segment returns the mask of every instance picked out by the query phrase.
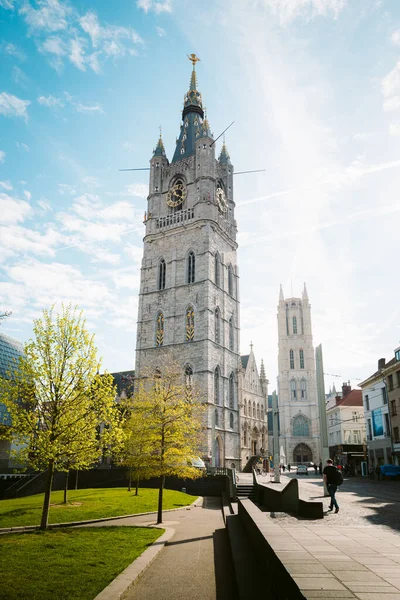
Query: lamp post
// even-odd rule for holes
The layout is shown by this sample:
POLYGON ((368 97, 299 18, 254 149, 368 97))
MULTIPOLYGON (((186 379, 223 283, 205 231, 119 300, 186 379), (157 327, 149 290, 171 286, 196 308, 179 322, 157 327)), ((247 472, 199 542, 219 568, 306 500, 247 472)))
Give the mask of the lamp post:
POLYGON ((279 414, 278 410, 277 395, 275 390, 272 394, 273 425, 273 445, 274 467, 274 482, 280 483, 280 475, 279 462, 280 458, 279 449, 279 434, 278 430, 279 424, 279 414))
MULTIPOLYGON (((320 446, 321 460, 323 467, 326 463, 326 461, 329 457, 328 437, 327 426, 326 404, 323 367, 322 344, 321 344, 315 349, 316 367, 317 390, 319 410, 320 432, 320 446)), ((324 484, 324 496, 329 496, 328 490, 325 481, 324 484)))

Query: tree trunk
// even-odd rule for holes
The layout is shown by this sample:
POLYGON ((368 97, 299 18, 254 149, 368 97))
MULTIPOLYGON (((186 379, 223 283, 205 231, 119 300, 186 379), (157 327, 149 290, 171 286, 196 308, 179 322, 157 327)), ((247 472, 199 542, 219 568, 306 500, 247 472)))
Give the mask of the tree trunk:
POLYGON ((75 490, 79 489, 78 488, 78 476, 79 472, 80 471, 76 470, 75 486, 75 490))
POLYGON ((47 530, 49 508, 50 502, 52 485, 53 481, 54 473, 54 460, 50 460, 48 467, 48 472, 45 490, 44 500, 43 504, 41 520, 40 529, 43 530, 47 530))
POLYGON ((165 480, 165 475, 163 475, 160 479, 159 493, 158 500, 158 507, 157 524, 163 523, 162 522, 162 513, 163 495, 163 491, 165 480))
POLYGON ((129 472, 128 485, 128 492, 132 491, 131 490, 132 478, 132 470, 133 469, 129 468, 129 472))
POLYGON ((68 492, 68 485, 69 471, 67 471, 66 474, 64 488, 64 498, 63 503, 66 504, 67 504, 68 500, 68 496, 67 498, 68 492))
POLYGON ((137 476, 136 481, 136 491, 135 495, 137 496, 138 495, 139 483, 139 476, 137 476))

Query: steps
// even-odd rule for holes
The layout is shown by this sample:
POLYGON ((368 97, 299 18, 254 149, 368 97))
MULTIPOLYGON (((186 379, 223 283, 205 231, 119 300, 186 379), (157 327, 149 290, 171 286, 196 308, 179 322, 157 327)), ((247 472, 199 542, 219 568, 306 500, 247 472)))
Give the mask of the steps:
POLYGON ((254 500, 256 496, 255 489, 253 484, 242 484, 238 483, 236 487, 237 498, 239 499, 244 498, 249 498, 250 500, 254 500))

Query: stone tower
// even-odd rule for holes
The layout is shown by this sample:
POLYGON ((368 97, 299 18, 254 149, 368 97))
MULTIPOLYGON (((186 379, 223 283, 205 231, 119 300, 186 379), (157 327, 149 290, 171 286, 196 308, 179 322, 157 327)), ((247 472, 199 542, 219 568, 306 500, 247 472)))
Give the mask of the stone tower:
POLYGON ((195 66, 199 59, 194 55, 190 55, 193 65, 189 90, 185 95, 181 126, 171 164, 167 158, 161 135, 150 161, 150 173, 148 207, 145 216, 145 231, 139 300, 136 354, 136 378, 140 376, 146 367, 156 365, 163 353, 168 352, 173 360, 182 367, 182 375, 191 378, 201 391, 202 399, 208 406, 206 421, 208 435, 203 457, 210 465, 239 467, 240 453, 238 401, 239 339, 239 283, 236 252, 237 248, 233 193, 233 168, 225 143, 217 160, 215 154, 216 148, 197 85, 195 66))
POLYGON ((282 461, 293 464, 311 462, 319 462, 320 458, 319 442, 320 431, 316 379, 315 357, 312 337, 311 320, 311 309, 305 284, 301 298, 284 298, 282 286, 280 292, 278 310, 278 336, 279 342, 278 367, 279 373, 278 377, 280 432, 279 443, 282 461))

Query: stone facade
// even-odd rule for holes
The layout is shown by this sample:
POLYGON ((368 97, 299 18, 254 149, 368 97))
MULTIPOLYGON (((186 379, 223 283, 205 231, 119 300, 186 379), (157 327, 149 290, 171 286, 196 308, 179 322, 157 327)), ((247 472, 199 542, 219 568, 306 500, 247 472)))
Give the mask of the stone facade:
POLYGON ((166 157, 161 137, 150 161, 150 173, 148 207, 145 217, 144 253, 141 268, 136 351, 136 377, 140 377, 147 366, 160 366, 165 352, 188 373, 201 391, 201 397, 208 407, 206 422, 208 434, 202 457, 211 464, 239 467, 240 457, 238 374, 240 366, 239 343, 240 324, 239 309, 239 280, 237 264, 236 222, 234 216, 235 205, 233 199, 233 168, 224 145, 218 160, 215 155, 215 144, 202 108, 200 93, 192 89, 196 84, 196 79, 192 72, 191 88, 185 98, 181 129, 172 163, 166 157), (179 202, 172 194, 177 182, 184 190, 184 198, 179 202))
POLYGON ((261 365, 261 372, 259 376, 252 346, 250 354, 241 357, 242 367, 239 372, 240 425, 241 441, 241 466, 244 467, 251 456, 259 455, 261 454, 266 455, 268 448, 268 426, 267 422, 268 402, 268 381, 266 378, 263 362, 261 365))
POLYGON ((320 462, 320 438, 319 415, 316 381, 315 357, 312 337, 311 320, 311 309, 305 285, 302 298, 285 298, 281 287, 278 309, 278 330, 279 346, 278 365, 279 373, 278 377, 279 401, 280 433, 279 440, 281 459, 291 464, 311 462, 320 462))

